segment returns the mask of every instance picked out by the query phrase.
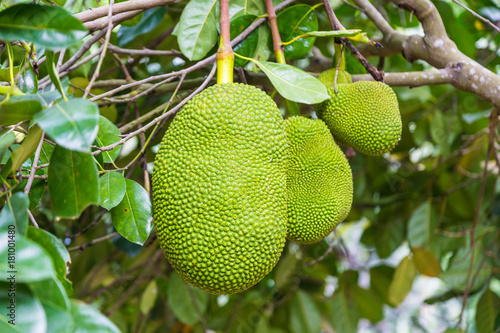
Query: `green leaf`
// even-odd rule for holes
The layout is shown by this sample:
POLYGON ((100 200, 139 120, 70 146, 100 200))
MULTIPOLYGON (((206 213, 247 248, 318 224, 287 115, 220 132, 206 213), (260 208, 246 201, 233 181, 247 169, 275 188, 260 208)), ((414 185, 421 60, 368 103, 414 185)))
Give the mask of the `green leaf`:
POLYGON ((118 41, 118 45, 122 47, 128 44, 138 37, 142 35, 146 34, 152 31, 161 23, 166 12, 166 7, 159 6, 148 10, 144 12, 143 17, 138 24, 130 27, 125 26, 121 26, 117 34, 118 41))
POLYGON ((57 276, 62 283, 65 283, 66 279, 66 275, 68 270, 67 267, 71 261, 69 253, 64 245, 61 240, 54 235, 42 229, 37 228, 30 226, 28 228, 27 237, 31 240, 35 242, 46 250, 50 255, 52 259, 55 269, 57 276))
POLYGON ((372 291, 362 288, 357 285, 352 285, 349 289, 350 294, 352 298, 361 317, 369 320, 373 323, 380 321, 384 318, 383 308, 383 304, 380 300, 372 291))
MULTIPOLYGON (((237 53, 246 57, 251 57, 254 53, 257 47, 258 42, 259 38, 258 34, 258 30, 254 30, 251 34, 247 36, 244 40, 236 45, 232 50, 237 53)), ((238 36, 242 32, 256 20, 258 16, 252 15, 242 15, 232 19, 230 25, 231 37, 230 35, 231 40, 238 36)), ((244 66, 248 61, 241 58, 235 57, 234 62, 234 67, 244 66)))
MULTIPOLYGON (((15 319, 15 328, 24 333, 43 333, 47 332, 47 324, 45 312, 39 300, 35 298, 27 286, 23 284, 16 283, 14 290, 15 290, 15 296, 10 297, 8 296, 11 291, 11 285, 2 281, 0 284, 0 304, 2 304, 2 314, 3 316, 7 315, 7 320, 11 320, 15 319), (11 300, 15 300, 15 312, 12 317, 9 317, 11 310, 7 308, 12 305, 11 300)), ((12 332, 12 330, 4 331, 1 332, 12 332)))
POLYGON ((156 282, 156 280, 152 280, 148 285, 145 290, 141 297, 140 305, 140 309, 142 313, 146 315, 150 312, 154 305, 157 298, 158 292, 158 288, 156 282))
POLYGON ((477 304, 475 319, 476 327, 478 333, 488 333, 495 332, 495 321, 497 316, 500 312, 500 298, 494 292, 488 289, 483 293, 477 304))
POLYGON ((16 172, 23 163, 30 158, 36 150, 41 139, 42 134, 42 130, 37 125, 33 125, 29 130, 21 145, 14 151, 12 152, 10 160, 8 164, 3 168, 2 173, 4 177, 9 173, 16 172))
POLYGON ((309 36, 322 37, 354 37, 360 34, 361 30, 359 29, 353 29, 349 30, 344 30, 324 31, 313 31, 305 33, 305 35, 309 36))
POLYGON ((324 85, 316 78, 302 70, 289 65, 253 60, 266 75, 270 80, 273 85, 281 95, 285 98, 296 102, 308 104, 316 104, 330 98, 324 85))
POLYGON ((49 193, 52 199, 54 213, 57 218, 77 218, 86 207, 91 204, 97 204, 99 195, 98 186, 98 175, 96 166, 90 154, 68 150, 60 146, 56 146, 51 157, 48 174, 48 185, 49 193))
POLYGON ((29 67, 20 75, 19 79, 18 86, 21 91, 26 94, 36 94, 38 90, 38 78, 35 73, 33 69, 29 67))
POLYGON ((0 39, 9 40, 24 40, 28 42, 33 42, 39 46, 49 49, 59 49, 68 48, 82 39, 88 32, 81 22, 77 19, 68 11, 60 7, 35 4, 18 4, 10 7, 0 12, 0 39))
POLYGON ((433 238, 434 232, 437 226, 438 221, 438 217, 437 213, 433 210, 432 205, 430 201, 426 201, 417 208, 413 213, 408 223, 408 240, 411 246, 426 247, 430 244, 433 238))
MULTIPOLYGON (((255 51, 251 58, 256 59, 260 61, 264 61, 268 60, 271 54, 271 51, 268 46, 268 41, 271 35, 269 27, 265 25, 260 25, 258 28, 258 37, 259 37, 255 51)), ((254 72, 258 72, 259 69, 254 62, 248 62, 244 69, 254 72)))
POLYGON ((56 67, 57 60, 54 57, 54 52, 52 51, 47 51, 46 54, 46 60, 45 65, 51 81, 61 95, 61 96, 65 96, 65 92, 68 90, 63 87, 63 86, 57 70, 56 67))
MULTIPOLYGON (((284 10, 277 15, 277 19, 278 27, 282 42, 287 42, 302 34, 318 30, 318 20, 313 8, 310 5, 300 4, 288 8, 284 10)), ((290 60, 301 58, 307 54, 314 44, 316 37, 309 37, 301 38, 290 44, 284 46, 285 58, 290 60)))
POLYGON ((413 283, 415 277, 417 272, 415 265, 409 257, 405 257, 400 263, 396 269, 391 283, 389 288, 388 295, 388 300, 390 304, 396 307, 404 300, 411 290, 413 283))
POLYGON ((298 263, 299 262, 295 254, 288 251, 282 258, 277 265, 275 269, 274 276, 275 285, 277 289, 283 289, 291 284, 296 276, 296 271, 298 263))
POLYGON ((209 299, 208 294, 191 286, 184 282, 180 276, 176 273, 173 273, 170 277, 168 292, 168 303, 176 318, 177 318, 184 323, 192 326, 200 321, 200 318, 196 309, 196 305, 202 314, 206 311, 209 299), (195 301, 197 305, 194 304, 195 301))
POLYGON ((490 258, 485 258, 481 249, 477 247, 472 252, 468 246, 467 247, 459 249, 450 262, 447 269, 441 274, 440 278, 450 286, 454 291, 464 291, 466 287, 468 273, 471 260, 473 260, 472 271, 477 276, 473 284, 470 289, 473 291, 482 287, 490 277, 492 268, 490 258), (480 268, 480 266, 482 261, 484 262, 480 268))
POLYGON ((63 285, 61 283, 57 278, 52 278, 41 281, 35 282, 29 284, 30 288, 37 298, 41 300, 42 304, 49 304, 54 307, 58 308, 65 311, 70 309, 70 302, 63 285))
POLYGON ((7 240, 0 242, 0 254, 2 258, 9 258, 9 248, 13 248, 13 244, 15 244, 15 257, 0 262, 0 278, 5 281, 13 274, 15 274, 16 283, 23 282, 34 282, 54 277, 55 273, 50 255, 36 243, 19 234, 8 234, 7 231, 0 232, 0 239, 7 240))
POLYGON ((8 102, 0 105, 0 125, 4 126, 13 125, 23 121, 31 120, 36 113, 43 109, 42 104, 39 98, 34 95, 23 95, 21 96, 13 96, 9 98, 8 102))
POLYGON ((45 311, 47 320, 47 332, 54 333, 74 333, 74 322, 70 312, 61 309, 43 301, 42 300, 42 305, 45 311))
MULTIPOLYGON (((106 118, 100 115, 98 124, 99 128, 96 139, 94 144, 99 147, 107 146, 115 143, 120 140, 120 132, 116 125, 115 125, 110 121, 106 118)), ((104 163, 112 163, 120 153, 120 146, 119 146, 109 151, 105 151, 101 153, 104 163)))
POLYGON ((266 9, 263 1, 259 0, 231 0, 229 3, 229 13, 230 19, 242 15, 254 15, 258 16, 264 14, 266 11, 266 9))
MULTIPOLYGON (((40 203, 46 188, 46 181, 41 179, 34 179, 28 195, 29 201, 29 208, 28 208, 30 211, 35 209, 39 204, 40 203)), ((24 184, 24 180, 21 188, 23 191, 26 183, 27 185, 27 180, 26 179, 24 184)), ((38 171, 39 173, 43 173, 42 171, 38 171)))
POLYGON ((77 300, 71 300, 71 312, 74 319, 75 327, 74 333, 86 333, 90 332, 109 333, 120 333, 120 330, 106 317, 93 307, 77 300))
POLYGON ((129 241, 135 243, 142 245, 147 239, 152 229, 152 208, 150 198, 148 193, 144 188, 134 181, 126 179, 126 191, 122 200, 117 206, 110 210, 114 227, 125 238, 129 241))
POLYGON ((41 128, 55 140, 57 144, 68 149, 83 152, 90 152, 90 146, 95 139, 98 131, 98 122, 99 110, 97 104, 86 99, 72 99, 66 102, 60 102, 45 110, 35 115, 34 120, 41 128))
POLYGON ((359 319, 359 315, 357 312, 356 306, 353 304, 353 300, 349 298, 345 287, 336 291, 332 297, 330 301, 331 309, 329 319, 336 332, 349 333, 356 333, 359 319))
POLYGON ((217 24, 219 20, 220 5, 218 0, 191 0, 184 9, 181 15, 177 30, 178 43, 181 51, 191 61, 202 59, 212 48, 216 44, 218 35, 217 28, 217 24))
POLYGON ((491 112, 491 110, 487 110, 483 111, 474 113, 469 113, 463 114, 461 115, 462 119, 468 124, 471 124, 478 120, 486 118, 491 112))
POLYGON ((439 277, 442 271, 440 263, 437 257, 430 250, 418 247, 412 247, 413 258, 413 262, 414 262, 418 272, 424 275, 432 277, 439 277))
POLYGON ((321 328, 321 316, 318 308, 313 299, 306 293, 304 291, 298 290, 291 299, 290 308, 290 318, 289 327, 291 332, 298 333, 313 333, 320 332, 321 328))
POLYGON ((10 196, 0 213, 0 230, 4 231, 11 230, 17 234, 24 235, 26 234, 26 230, 28 223, 28 216, 27 211, 29 204, 29 199, 24 192, 18 192, 10 196))
POLYGON ((118 172, 111 171, 104 174, 104 175, 99 178, 99 204, 104 208, 108 210, 118 205, 122 200, 125 194, 126 190, 126 184, 125 179, 122 174, 118 172))

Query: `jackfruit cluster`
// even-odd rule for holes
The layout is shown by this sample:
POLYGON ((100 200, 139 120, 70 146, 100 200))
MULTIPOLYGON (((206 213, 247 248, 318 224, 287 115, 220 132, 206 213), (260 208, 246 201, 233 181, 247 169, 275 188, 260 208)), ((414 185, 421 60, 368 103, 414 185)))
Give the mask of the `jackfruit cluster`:
POLYGON ((288 215, 287 238, 292 241, 305 244, 318 242, 332 232, 337 225, 347 217, 351 207, 353 195, 353 188, 352 173, 348 162, 344 154, 335 142, 328 128, 323 121, 298 117, 293 117, 285 120, 285 125, 288 141, 289 158, 287 172, 288 215))
POLYGON ((397 97, 391 87, 381 82, 375 81, 361 81, 350 83, 350 74, 340 70, 337 79, 336 92, 334 84, 335 69, 331 69, 320 75, 319 79, 323 82, 328 89, 331 99, 325 101, 318 105, 316 109, 318 117, 328 125, 337 143, 352 147, 365 154, 376 156, 389 152, 397 145, 401 137, 402 125, 397 97))
POLYGON ((286 182, 286 164, 288 159, 287 140, 283 119, 274 101, 262 91, 252 86, 232 83, 215 85, 204 90, 184 106, 172 122, 163 139, 155 161, 153 176, 153 197, 156 233, 167 258, 179 274, 187 281, 200 289, 213 294, 230 294, 240 292, 259 282, 277 263, 285 242, 287 217, 286 182))

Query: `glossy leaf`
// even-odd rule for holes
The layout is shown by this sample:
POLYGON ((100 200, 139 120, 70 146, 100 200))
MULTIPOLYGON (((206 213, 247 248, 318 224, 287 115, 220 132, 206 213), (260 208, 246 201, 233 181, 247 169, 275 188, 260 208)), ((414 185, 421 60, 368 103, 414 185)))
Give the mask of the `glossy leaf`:
MULTIPOLYGON (((247 57, 251 57, 254 53, 257 47, 258 42, 259 38, 258 34, 258 30, 254 30, 251 34, 247 36, 244 40, 236 45, 233 49, 233 51, 243 56, 247 57)), ((242 15, 232 19, 230 25, 231 36, 231 40, 238 36, 242 32, 252 23, 258 18, 254 15, 242 15)), ((243 66, 249 61, 247 61, 241 58, 235 57, 234 62, 234 67, 243 66)))
POLYGON ((121 26, 117 34, 118 42, 119 46, 122 47, 128 44, 138 37, 152 31, 154 29, 160 24, 166 12, 166 8, 162 6, 150 9, 144 12, 143 17, 139 23, 133 26, 128 27, 126 26, 121 26))
POLYGON ((300 103, 311 104, 316 104, 330 98, 324 85, 316 78, 302 70, 289 65, 267 62, 263 61, 261 62, 253 60, 266 75, 277 90, 284 98, 300 103))
POLYGON ((55 140, 57 144, 68 149, 83 152, 90 152, 90 146, 95 139, 98 131, 98 122, 99 110, 97 104, 85 99, 72 99, 66 102, 60 102, 55 104, 51 107, 35 115, 34 120, 41 128, 55 140))
POLYGON ((355 304, 353 304, 353 300, 349 298, 345 288, 336 291, 332 297, 329 303, 331 305, 331 309, 329 318, 330 322, 333 327, 337 332, 348 333, 356 333, 359 319, 359 315, 356 308, 355 304))
POLYGON ((495 293, 488 288, 483 294, 479 300, 477 304, 475 319, 476 327, 478 333, 486 333, 495 332, 495 321, 497 316, 500 312, 500 297, 495 293))
POLYGON ((229 3, 229 16, 233 19, 238 16, 245 15, 249 15, 247 14, 254 15, 258 16, 266 13, 266 9, 263 1, 257 0, 231 0, 229 3))
POLYGON ((306 293, 304 291, 298 290, 291 299, 290 308, 290 318, 289 327, 291 332, 296 333, 312 333, 319 332, 321 327, 321 316, 317 305, 315 304, 313 299, 306 293))
POLYGON ((71 300, 71 313, 73 317, 75 326, 73 333, 85 333, 89 332, 112 333, 120 333, 120 331, 115 324, 93 307, 89 305, 79 301, 71 300))
POLYGON ((112 171, 106 173, 99 178, 99 204, 104 208, 108 210, 118 205, 122 200, 125 194, 126 190, 126 184, 125 179, 121 173, 112 171))
POLYGON ((61 7, 36 4, 18 4, 0 12, 0 38, 6 40, 23 40, 29 42, 33 42, 42 47, 49 49, 60 49, 69 47, 82 39, 88 32, 81 22, 77 19, 69 12, 61 7))
POLYGON ((195 306, 197 306, 202 315, 206 311, 208 303, 208 297, 209 295, 198 289, 194 288, 183 281, 181 277, 177 273, 173 273, 170 277, 168 292, 168 303, 172 311, 177 318, 184 323, 189 325, 193 325, 201 321, 195 306), (192 290, 188 290, 189 287, 192 290), (197 305, 194 304, 195 301, 197 305))
POLYGON ((66 91, 68 90, 63 87, 63 86, 56 67, 57 65, 57 58, 55 58, 54 53, 53 51, 47 51, 46 53, 46 57, 45 66, 48 73, 51 81, 61 95, 62 96, 64 96, 66 91))
POLYGON ((28 216, 27 211, 29 204, 29 200, 27 196, 22 192, 18 192, 11 195, 0 212, 0 230, 4 231, 9 230, 13 230, 16 234, 25 235, 28 222, 28 216))
POLYGON ((400 263, 396 269, 393 278, 389 287, 388 296, 388 300, 390 304, 397 307, 404 300, 411 290, 417 271, 414 263, 409 257, 405 257, 400 263))
POLYGON ((74 321, 72 316, 70 312, 54 306, 50 303, 47 303, 42 301, 42 305, 45 311, 46 316, 47 320, 47 332, 54 333, 72 333, 74 330, 74 321))
MULTIPOLYGON (((269 48, 268 42, 271 37, 270 28, 265 25, 260 25, 258 28, 258 40, 255 52, 250 58, 256 59, 260 61, 264 61, 268 60, 272 52, 269 48)), ((254 62, 249 62, 245 65, 245 69, 253 72, 257 72, 260 70, 254 62)))
POLYGON ((433 237, 438 222, 438 218, 437 214, 433 209, 431 203, 428 201, 419 206, 413 213, 408 223, 408 240, 411 246, 426 247, 429 245, 433 237))
POLYGON ((22 74, 19 78, 18 86, 21 91, 26 94, 36 94, 38 90, 38 78, 35 73, 33 69, 29 66, 22 74))
MULTIPOLYGON (((120 140, 120 132, 118 128, 110 121, 106 118, 100 115, 98 124, 99 128, 95 141, 95 145, 99 147, 107 146, 117 142, 120 140)), ((112 163, 116 158, 119 155, 121 147, 119 146, 109 151, 105 151, 101 153, 104 163, 112 163)))
POLYGON ((55 216, 59 218, 76 218, 89 204, 98 204, 98 177, 97 168, 90 154, 68 150, 60 146, 56 146, 52 154, 49 167, 48 182, 49 193, 52 200, 55 216))
MULTIPOLYGON (((279 13, 277 17, 278 28, 282 42, 287 42, 302 34, 318 30, 318 20, 313 8, 310 5, 300 4, 288 8, 279 13)), ((284 45, 285 58, 290 60, 300 58, 306 55, 313 46, 316 39, 315 37, 304 37, 306 38, 301 38, 289 45, 284 45)))
POLYGON ((136 243, 142 245, 147 239, 152 229, 152 207, 149 195, 147 191, 144 188, 134 181, 126 179, 126 191, 122 200, 117 206, 110 210, 114 226, 119 233, 130 242, 136 243))
POLYGON ((4 282, 11 274, 15 274, 16 283, 41 281, 55 276, 55 272, 50 255, 42 248, 37 244, 21 235, 17 234, 13 237, 4 230, 0 232, 1 239, 9 241, 0 241, 0 255, 4 258, 8 258, 9 243, 15 242, 15 260, 4 260, 0 262, 0 277, 4 282))
MULTIPOLYGON (((27 286, 19 283, 15 285, 15 296, 12 298, 8 297, 10 286, 11 285, 6 283, 4 279, 0 284, 0 304, 2 304, 2 315, 6 315, 9 310, 5 309, 13 298, 15 301, 15 305, 14 318, 7 317, 7 320, 15 319, 15 326, 9 324, 10 328, 14 327, 24 333, 43 333, 47 332, 47 324, 45 312, 41 304, 39 299, 35 298, 27 286)), ((17 332, 10 329, 2 332, 17 332)))
POLYGON ((42 130, 37 125, 33 125, 29 130, 21 145, 16 150, 12 152, 10 160, 2 172, 9 173, 16 172, 23 163, 29 158, 33 155, 37 148, 42 136, 42 130))
POLYGON ((4 126, 13 125, 23 121, 31 120, 36 113, 42 110, 43 106, 39 98, 34 95, 25 95, 21 96, 13 96, 5 103, 0 105, 0 125, 4 126))
POLYGON ((442 271, 440 263, 438 259, 433 252, 427 249, 416 247, 412 247, 413 259, 418 272, 424 275, 432 277, 439 277, 442 271))
POLYGON ((218 36, 217 25, 219 19, 220 5, 218 0, 191 0, 186 6, 183 11, 178 24, 177 31, 178 42, 181 52, 191 61, 202 59, 212 48, 216 44, 218 36))
POLYGON ((62 310, 70 310, 70 304, 69 299, 63 286, 57 278, 52 278, 41 281, 35 282, 29 284, 31 290, 36 297, 41 300, 42 304, 49 304, 62 310))
POLYGON ((35 242, 43 248, 49 253, 52 258, 53 263, 58 277, 60 281, 64 283, 66 276, 68 270, 67 267, 71 261, 69 253, 64 245, 61 240, 54 235, 42 229, 37 228, 30 226, 28 228, 27 237, 31 240, 35 242))

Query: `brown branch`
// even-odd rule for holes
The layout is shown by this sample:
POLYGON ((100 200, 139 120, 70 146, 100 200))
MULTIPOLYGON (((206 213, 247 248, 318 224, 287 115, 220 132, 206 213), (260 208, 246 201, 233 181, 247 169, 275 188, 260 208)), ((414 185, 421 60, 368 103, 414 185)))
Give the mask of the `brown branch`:
MULTIPOLYGON (((112 12, 116 14, 138 10, 143 11, 156 7, 169 5, 180 1, 182 0, 131 0, 125 2, 117 3, 112 5, 112 12)), ((102 17, 106 17, 108 13, 110 5, 106 5, 98 8, 92 8, 83 12, 73 15, 78 19, 83 22, 87 22, 92 21, 98 19, 102 17)))
POLYGON ((114 238, 120 235, 119 232, 113 232, 113 233, 94 239, 91 241, 87 243, 77 246, 69 248, 68 249, 69 252, 78 251, 82 251, 86 248, 94 245, 101 242, 114 238))
MULTIPOLYGON (((343 37, 339 38, 342 42, 351 52, 351 53, 365 68, 376 81, 384 81, 384 73, 378 70, 366 60, 363 56, 352 44, 347 38, 343 37)), ((323 0, 323 3, 331 24, 332 30, 342 30, 343 28, 340 22, 337 18, 333 10, 329 0, 323 0)))
POLYGON ((166 51, 160 50, 151 50, 146 48, 138 50, 136 49, 124 49, 114 45, 110 44, 109 43, 108 48, 108 49, 113 52, 119 54, 135 55, 146 56, 182 56, 182 52, 175 50, 166 51))
POLYGON ((500 108, 500 77, 495 74, 460 52, 454 42, 448 38, 441 18, 438 11, 431 1, 427 0, 385 0, 414 13, 421 23, 426 36, 411 35, 406 36, 394 31, 383 17, 368 0, 353 0, 356 4, 364 9, 366 14, 384 34, 382 42, 385 48, 389 48, 395 52, 400 53, 410 62, 420 59, 439 69, 449 68, 451 76, 450 83, 458 89, 472 93, 500 108))
MULTIPOLYGON (((109 18, 104 17, 100 19, 86 23, 84 25, 90 32, 94 32, 95 31, 104 29, 108 26, 109 18)), ((132 11, 124 13, 112 15, 112 21, 118 24, 131 19, 140 14, 144 11, 141 10, 134 10, 136 11, 132 11)), ((104 7, 99 7, 102 8, 104 7)))
MULTIPOLYGON (((448 68, 439 70, 429 71, 404 72, 398 73, 384 73, 384 82, 390 86, 401 86, 416 87, 429 85, 448 84, 452 82, 451 69, 448 68)), ((372 81, 374 80, 371 75, 365 74, 360 75, 352 75, 352 82, 361 81, 372 81)))

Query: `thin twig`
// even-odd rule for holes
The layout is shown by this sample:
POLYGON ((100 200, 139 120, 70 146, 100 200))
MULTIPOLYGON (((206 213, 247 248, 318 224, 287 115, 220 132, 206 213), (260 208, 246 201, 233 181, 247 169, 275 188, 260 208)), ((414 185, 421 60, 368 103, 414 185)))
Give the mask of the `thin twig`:
POLYGON ((82 251, 86 248, 94 245, 101 242, 114 238, 120 235, 119 232, 113 232, 113 233, 94 239, 91 241, 87 243, 77 246, 69 248, 68 249, 69 252, 78 251, 82 251))
POLYGON ((93 84, 99 75, 100 69, 104 60, 109 42, 111 37, 111 33, 113 28, 113 8, 114 0, 110 0, 108 12, 108 24, 107 29, 104 46, 98 61, 96 68, 90 81, 84 92, 83 98, 87 98, 89 94, 93 84))
POLYGON ((27 212, 29 217, 35 228, 39 228, 39 226, 30 210, 28 208, 27 212))
POLYGON ((452 0, 452 1, 471 13, 473 16, 484 22, 490 26, 492 28, 498 32, 500 32, 500 28, 491 22, 491 21, 480 15, 463 4, 461 3, 457 0, 452 0))
POLYGON ((34 159, 30 173, 27 183, 25 187, 24 192, 26 195, 29 195, 31 189, 32 183, 33 183, 36 171, 36 167, 39 161, 40 155, 44 140, 44 132, 42 132, 41 138, 35 153, 34 159))

